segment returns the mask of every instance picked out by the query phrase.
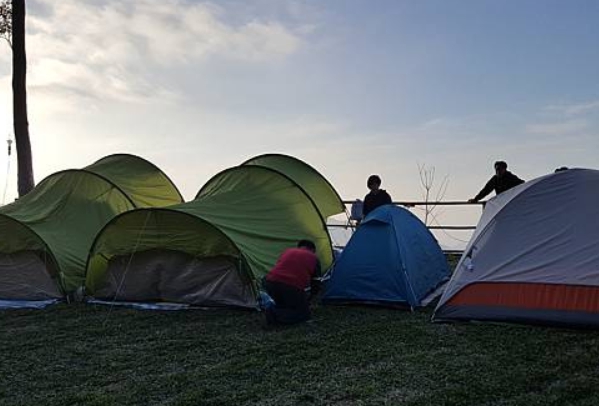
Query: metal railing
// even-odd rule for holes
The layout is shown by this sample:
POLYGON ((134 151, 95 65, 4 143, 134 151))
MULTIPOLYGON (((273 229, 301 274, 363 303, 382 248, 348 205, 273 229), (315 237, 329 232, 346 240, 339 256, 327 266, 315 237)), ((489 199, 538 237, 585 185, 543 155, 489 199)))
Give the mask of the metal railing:
MULTIPOLYGON (((391 204, 402 206, 408 209, 420 206, 424 206, 424 208, 433 208, 439 206, 479 206, 483 209, 487 201, 478 202, 458 201, 442 201, 438 202, 414 201, 395 201, 391 204)), ((425 225, 430 230, 440 230, 449 236, 449 234, 445 233, 445 231, 472 231, 476 229, 476 225, 425 225)), ((327 227, 336 228, 342 228, 355 230, 357 224, 356 221, 349 220, 346 224, 327 224, 327 227)), ((462 249, 444 249, 444 254, 462 254, 462 249)), ((350 207, 356 200, 342 200, 343 204, 350 207)), ((453 238, 464 243, 468 242, 450 236, 450 238, 453 238)))
MULTIPOLYGON (((395 201, 391 204, 403 206, 409 208, 419 206, 431 207, 442 206, 480 206, 484 208, 485 202, 452 201, 429 202, 423 201, 395 201)), ((433 230, 472 230, 476 229, 476 225, 427 225, 427 228, 433 230)), ((328 227, 343 227, 347 229, 348 225, 340 224, 327 224, 328 227)), ((356 200, 343 200, 342 202, 347 206, 353 204, 356 200)))

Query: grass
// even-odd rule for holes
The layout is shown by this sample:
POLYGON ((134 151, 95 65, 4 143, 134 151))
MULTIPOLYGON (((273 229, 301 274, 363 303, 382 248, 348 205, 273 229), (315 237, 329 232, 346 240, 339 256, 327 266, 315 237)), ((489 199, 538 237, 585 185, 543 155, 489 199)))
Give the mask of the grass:
POLYGON ((440 325, 429 323, 430 310, 412 313, 395 310, 357 307, 318 307, 313 322, 292 328, 264 330, 260 314, 241 311, 209 311, 153 312, 80 305, 60 305, 45 311, 9 311, 1 313, 0 405, 397 405, 534 405, 599 405, 599 332, 485 324, 440 325))
POLYGON ((44 311, 21 310, 0 312, 0 405, 84 405, 278 405, 599 405, 599 332, 494 324, 466 324, 446 325, 430 323, 431 309, 414 312, 366 307, 317 307, 312 322, 290 328, 264 330, 261 314, 243 311, 201 311, 155 312, 79 304, 56 306, 44 311))

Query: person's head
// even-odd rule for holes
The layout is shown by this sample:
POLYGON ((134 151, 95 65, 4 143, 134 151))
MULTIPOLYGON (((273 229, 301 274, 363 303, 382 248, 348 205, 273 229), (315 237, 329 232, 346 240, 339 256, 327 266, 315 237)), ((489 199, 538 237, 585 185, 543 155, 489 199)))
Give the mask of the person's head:
POLYGON ((304 239, 302 240, 301 240, 297 243, 297 247, 299 248, 308 250, 312 252, 316 252, 316 247, 313 241, 304 239))
POLYGON ((381 178, 377 175, 370 175, 367 181, 367 188, 373 191, 377 191, 380 187, 381 183, 381 178))
POLYGON ((496 175, 499 177, 503 176, 506 172, 508 167, 506 162, 504 161, 497 161, 494 163, 494 167, 496 175))

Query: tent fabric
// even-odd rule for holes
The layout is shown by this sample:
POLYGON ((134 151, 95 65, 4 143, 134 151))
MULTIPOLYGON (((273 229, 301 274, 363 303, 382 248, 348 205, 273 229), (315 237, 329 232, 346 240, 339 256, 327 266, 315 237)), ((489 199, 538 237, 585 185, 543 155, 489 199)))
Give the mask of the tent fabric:
POLYGON ((571 169, 538 178, 505 192, 490 200, 445 292, 440 300, 434 315, 435 321, 466 320, 489 320, 576 325, 599 325, 599 171, 587 169, 571 169))
MULTIPOLYGON (((153 295, 151 286, 143 283, 143 271, 159 274, 162 279, 166 279, 169 272, 173 274, 170 279, 174 281, 178 273, 183 273, 184 269, 168 258, 177 255, 187 259, 189 263, 193 259, 200 261, 206 258, 225 257, 234 261, 240 283, 251 288, 252 278, 247 265, 239 250, 231 240, 216 227, 201 218, 176 210, 180 205, 167 208, 150 208, 133 210, 122 214, 111 221, 98 235, 91 250, 87 265, 86 284, 86 294, 96 299, 109 297, 105 289, 112 289, 113 293, 118 291, 114 288, 109 288, 116 282, 111 282, 115 272, 121 272, 121 276, 115 279, 120 283, 131 287, 124 292, 119 292, 118 301, 142 301, 138 296, 142 293, 148 297, 153 295), (133 292, 136 283, 141 281, 138 293, 133 292), (151 265, 149 270, 144 271, 144 263, 151 265), (119 262, 118 258, 128 258, 129 261, 119 262)), ((169 301, 182 301, 183 297, 178 299, 169 297, 169 301)), ((224 273, 231 271, 223 269, 224 273)), ((193 269, 202 269, 197 266, 193 269)))
POLYGON ((71 170, 51 175, 39 184, 35 189, 12 204, 0 208, 0 225, 9 224, 8 228, 1 227, 3 236, 0 240, 0 252, 8 253, 27 250, 43 251, 46 258, 53 258, 50 262, 55 263, 61 285, 65 292, 72 292, 80 286, 83 279, 85 261, 95 234, 102 226, 118 213, 134 208, 133 204, 123 193, 101 177, 87 171, 71 170), (32 236, 36 236, 38 241, 33 241, 32 236))
POLYGON ((266 167, 281 172, 298 184, 314 201, 320 213, 325 220, 331 216, 345 212, 345 207, 339 195, 332 185, 318 171, 308 164, 294 157, 282 154, 264 154, 252 158, 244 162, 242 165, 254 165, 266 167))
POLYGON ((422 306, 429 295, 448 279, 450 273, 443 252, 434 237, 420 220, 406 209, 392 205, 385 205, 376 209, 368 215, 358 228, 334 265, 323 299, 324 303, 343 302, 374 303, 408 305, 412 307, 422 306))
POLYGON ((105 157, 86 167, 86 170, 102 176, 118 187, 125 195, 129 197, 135 206, 139 208, 150 207, 162 207, 182 203, 184 199, 175 185, 168 176, 152 163, 138 156, 127 154, 114 154, 105 157))
MULTIPOLYGON (((294 245, 301 239, 312 239, 315 243, 324 268, 332 264, 332 249, 325 223, 314 203, 294 181, 277 171, 258 166, 238 166, 219 173, 204 185, 194 201, 161 209, 139 209, 130 211, 115 218, 99 233, 91 251, 87 267, 86 293, 94 297, 108 276, 108 266, 113 256, 128 255, 151 249, 177 251, 200 259, 224 256, 237 259, 238 266, 237 270, 242 281, 255 290, 255 282, 269 271, 283 250, 294 245)), ((178 273, 178 269, 172 268, 168 272, 178 273)))
POLYGON ((309 239, 313 241, 323 269, 328 269, 332 263, 332 246, 324 218, 320 214, 314 202, 302 188, 290 178, 277 171, 257 166, 239 166, 221 172, 206 183, 199 192, 193 204, 179 206, 181 210, 200 216, 216 226, 231 238, 244 254, 254 274, 259 277, 264 276, 272 267, 283 250, 295 245, 300 239, 309 239))
MULTIPOLYGON (((51 175, 38 184, 31 192, 9 205, 0 207, 0 253, 8 255, 24 251, 34 252, 44 260, 49 276, 59 283, 59 289, 64 293, 72 293, 83 284, 86 260, 95 235, 108 221, 118 214, 136 207, 167 202, 181 202, 180 195, 174 186, 155 166, 140 158, 130 155, 114 155, 84 169, 62 171, 51 175), (140 182, 140 189, 134 190, 133 180, 140 182), (152 198, 154 192, 162 197, 152 198), (111 165, 117 169, 111 170, 111 165), (151 187, 156 187, 153 193, 151 187)), ((4 280, 17 280, 22 269, 18 266, 2 271, 4 280)), ((45 278, 39 278, 39 285, 45 287, 45 278)), ((36 285, 36 280, 30 280, 32 287, 36 285)))
POLYGON ((6 300, 23 300, 42 301, 62 298, 62 294, 55 279, 48 273, 46 261, 33 251, 22 251, 9 254, 0 254, 0 297, 6 300))
POLYGON ((241 279, 238 270, 238 259, 225 256, 200 258, 178 251, 155 249, 111 258, 107 268, 107 276, 102 287, 94 292, 94 297, 101 300, 108 300, 142 302, 160 302, 173 303, 182 302, 190 305, 215 307, 222 306, 253 307, 255 303, 254 291, 241 279))

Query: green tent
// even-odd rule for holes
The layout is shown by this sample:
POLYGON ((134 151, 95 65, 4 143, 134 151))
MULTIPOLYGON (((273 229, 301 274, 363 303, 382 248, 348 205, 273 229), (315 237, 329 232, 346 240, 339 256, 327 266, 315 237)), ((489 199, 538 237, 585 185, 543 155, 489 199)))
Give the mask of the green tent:
POLYGON ((255 165, 270 168, 278 171, 286 175, 298 184, 314 201, 325 221, 330 216, 341 213, 345 211, 345 207, 340 196, 326 178, 321 175, 316 169, 304 162, 294 157, 282 154, 264 154, 252 158, 244 162, 242 165, 255 165))
MULTIPOLYGON (((294 245, 301 239, 312 239, 316 244, 318 254, 325 269, 332 264, 332 248, 324 219, 310 195, 292 178, 275 169, 256 165, 244 165, 228 169, 216 175, 203 186, 194 201, 161 209, 133 210, 116 217, 99 234, 92 248, 87 268, 86 293, 95 299, 137 302, 175 302, 203 306, 255 306, 256 281, 267 273, 283 250, 294 245)), ((324 200, 322 204, 332 204, 324 200)))
POLYGON ((52 174, 39 183, 31 192, 9 205, 0 207, 0 300, 43 300, 53 298, 61 298, 64 294, 73 292, 83 285, 86 261, 93 240, 98 231, 117 214, 139 207, 177 204, 183 201, 179 192, 167 176, 151 163, 136 156, 125 154, 119 154, 106 157, 81 170, 66 170, 52 174))

